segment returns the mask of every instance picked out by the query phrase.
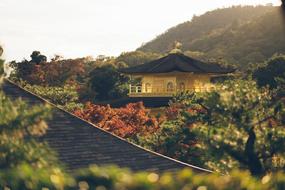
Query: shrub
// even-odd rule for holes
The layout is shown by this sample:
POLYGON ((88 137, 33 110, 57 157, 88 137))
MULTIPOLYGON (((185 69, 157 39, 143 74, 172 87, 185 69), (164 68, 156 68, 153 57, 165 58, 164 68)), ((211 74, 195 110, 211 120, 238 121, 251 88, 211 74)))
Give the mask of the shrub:
POLYGON ((71 112, 83 106, 79 101, 79 97, 76 86, 66 85, 62 87, 52 87, 36 85, 32 85, 28 84, 24 81, 18 81, 18 84, 27 90, 41 97, 62 108, 66 110, 71 112))
POLYGON ((131 190, 157 190, 180 189, 193 189, 202 190, 206 189, 217 190, 227 190, 231 189, 240 190, 244 189, 251 190, 283 190, 285 187, 285 174, 280 172, 273 174, 268 174, 259 178, 252 177, 248 172, 238 171, 233 171, 230 175, 206 174, 201 174, 193 173, 190 169, 186 169, 176 172, 157 173, 151 172, 132 172, 127 169, 122 169, 115 166, 100 167, 92 166, 90 168, 77 171, 73 177, 67 176, 59 170, 39 170, 33 171, 32 168, 27 165, 23 165, 17 169, 11 170, 7 173, 0 171, 0 187, 4 188, 7 184, 11 184, 10 188, 14 190, 39 189, 72 190, 78 189, 83 190, 94 189, 131 190))
POLYGON ((144 134, 152 132, 158 130, 158 124, 157 120, 149 115, 149 111, 143 106, 142 102, 138 103, 131 103, 122 108, 114 109, 109 106, 102 106, 93 104, 89 102, 85 104, 84 109, 78 109, 74 111, 74 114, 88 121, 93 123, 98 126, 119 136, 126 138, 135 138, 139 134, 144 134))

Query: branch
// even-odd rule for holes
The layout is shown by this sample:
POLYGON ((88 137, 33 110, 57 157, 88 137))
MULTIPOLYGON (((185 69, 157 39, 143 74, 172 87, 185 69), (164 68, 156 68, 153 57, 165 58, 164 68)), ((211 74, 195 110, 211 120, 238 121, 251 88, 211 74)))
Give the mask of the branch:
POLYGON ((254 126, 259 125, 269 120, 270 119, 275 119, 277 118, 273 115, 269 116, 251 125, 254 126))
MULTIPOLYGON (((220 149, 222 149, 228 154, 236 160, 241 163, 245 165, 249 164, 248 163, 248 161, 243 157, 243 153, 242 155, 241 153, 234 150, 233 147, 227 144, 222 144, 220 149)), ((212 148, 217 149, 217 148, 211 145, 210 145, 212 148)))

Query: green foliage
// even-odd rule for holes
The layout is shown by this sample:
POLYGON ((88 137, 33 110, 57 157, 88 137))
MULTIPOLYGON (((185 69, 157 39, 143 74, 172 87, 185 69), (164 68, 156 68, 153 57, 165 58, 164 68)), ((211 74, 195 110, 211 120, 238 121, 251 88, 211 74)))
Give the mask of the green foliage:
POLYGON ((79 101, 79 95, 75 86, 70 85, 66 85, 62 87, 52 87, 46 86, 46 87, 38 85, 30 85, 23 81, 19 81, 18 84, 27 90, 45 99, 58 106, 63 108, 68 111, 72 111, 74 110, 82 107, 82 105, 79 101))
POLYGON ((284 53, 285 49, 285 36, 284 21, 278 7, 268 6, 256 6, 258 7, 247 6, 243 7, 239 6, 235 7, 215 10, 207 13, 199 17, 195 16, 192 21, 186 22, 170 29, 155 39, 138 48, 139 51, 165 53, 170 51, 174 42, 177 41, 182 42, 182 51, 188 51, 188 54, 200 59, 206 59, 216 58, 214 59, 224 58, 227 62, 232 63, 245 69, 248 64, 261 62, 269 58, 276 53, 284 53))
POLYGON ((56 161, 55 157, 53 155, 44 143, 39 143, 34 139, 41 136, 44 134, 48 127, 44 121, 49 115, 49 108, 46 106, 39 106, 29 107, 27 104, 20 100, 12 101, 0 92, 0 170, 8 170, 17 166, 22 163, 27 163, 32 166, 36 168, 40 168, 49 167, 53 165, 52 163, 56 161))
POLYGON ((47 62, 47 58, 44 54, 43 56, 39 51, 33 51, 31 55, 30 56, 31 58, 31 62, 38 64, 45 62, 47 62))
MULTIPOLYGON (((36 66, 47 61, 47 60, 46 56, 42 55, 39 51, 35 51, 30 55, 31 59, 30 61, 26 60, 24 60, 20 62, 12 61, 10 64, 10 65, 13 69, 13 74, 11 74, 19 79, 28 80, 26 81, 31 81, 30 77, 33 73, 36 66)), ((39 82, 38 80, 37 82, 39 82)))
POLYGON ((268 85, 271 89, 279 87, 278 86, 278 79, 282 78, 285 79, 285 55, 281 55, 279 56, 275 56, 266 62, 264 66, 256 69, 253 74, 253 78, 257 80, 257 84, 261 87, 267 86, 268 85))
POLYGON ((116 65, 123 65, 130 66, 134 66, 149 62, 150 61, 157 59, 160 57, 160 54, 148 52, 136 51, 132 51, 134 52, 126 52, 121 54, 120 56, 116 58, 116 65))
POLYGON ((150 135, 144 136, 140 136, 137 143, 146 148, 160 153, 184 162, 199 166, 205 166, 203 165, 207 160, 203 157, 203 153, 200 148, 196 146, 198 141, 197 136, 193 133, 189 127, 180 127, 184 124, 181 120, 177 119, 177 120, 168 121, 162 124, 159 129, 150 135))
POLYGON ((48 187, 61 189, 61 180, 67 181, 69 180, 68 176, 64 175, 58 166, 58 162, 54 152, 50 149, 46 143, 35 140, 44 135, 48 127, 44 120, 50 117, 50 108, 47 106, 30 106, 21 100, 12 101, 1 92, 0 93, 0 189, 6 189, 3 187, 8 187, 14 189, 40 189, 43 187, 48 187))
POLYGON ((56 189, 60 190, 69 188, 76 185, 74 179, 65 174, 61 169, 57 167, 35 168, 28 164, 23 163, 11 169, 5 170, 0 170, 0 188, 3 189, 8 188, 14 190, 29 190, 34 189, 32 190, 41 189, 56 189))
POLYGON ((119 98, 126 95, 128 90, 128 88, 127 84, 129 79, 125 76, 121 74, 117 71, 116 67, 110 64, 109 65, 105 65, 101 67, 95 68, 90 74, 90 79, 89 83, 90 89, 96 93, 96 95, 95 99, 102 101, 103 100, 108 100, 116 98, 119 98))
POLYGON ((82 189, 105 189, 120 190, 124 189, 129 190, 155 190, 178 189, 200 189, 223 190, 233 189, 262 190, 283 190, 285 187, 285 177, 284 173, 268 174, 259 179, 252 177, 249 173, 240 171, 234 171, 229 175, 222 176, 217 174, 197 174, 188 169, 184 169, 178 172, 167 172, 162 174, 147 172, 132 172, 126 169, 121 169, 114 166, 103 167, 91 166, 90 168, 78 171, 74 177, 67 176, 58 169, 48 170, 34 170, 27 165, 22 165, 16 169, 11 170, 6 173, 0 172, 0 183, 2 188, 9 187, 14 190, 39 189, 50 189, 61 190, 65 189, 69 190, 82 189))
POLYGON ((270 92, 266 89, 258 89, 254 81, 232 80, 219 85, 210 92, 183 94, 176 98, 175 103, 181 106, 179 110, 174 112, 177 115, 175 119, 166 123, 166 126, 170 125, 171 127, 164 127, 160 133, 154 134, 149 143, 154 147, 159 149, 162 143, 164 152, 168 155, 173 156, 173 152, 178 151, 174 156, 177 154, 184 160, 194 163, 204 162, 203 167, 208 167, 217 171, 227 171, 234 168, 244 168, 250 170, 253 175, 261 175, 269 171, 284 169, 285 155, 285 144, 284 113, 284 106, 282 101, 278 101, 272 100, 270 92), (198 155, 191 158, 191 150, 198 155), (165 133, 165 130, 172 132, 165 133))

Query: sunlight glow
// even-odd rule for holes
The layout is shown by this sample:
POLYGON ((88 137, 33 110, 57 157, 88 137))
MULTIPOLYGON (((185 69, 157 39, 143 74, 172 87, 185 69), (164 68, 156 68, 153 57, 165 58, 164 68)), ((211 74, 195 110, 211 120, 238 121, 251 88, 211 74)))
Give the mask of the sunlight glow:
POLYGON ((96 0, 27 0, 23 1, 13 0, 1 0, 0 5, 0 21, 1 25, 0 36, 0 41, 3 45, 5 50, 5 56, 7 60, 17 59, 18 60, 28 57, 33 50, 39 50, 50 57, 56 54, 60 54, 66 57, 75 57, 91 55, 96 56, 101 54, 108 55, 117 55, 124 51, 129 51, 134 50, 144 42, 149 41, 169 28, 186 21, 190 20, 194 14, 199 15, 211 10, 218 8, 227 7, 234 5, 254 5, 272 3, 275 5, 280 5, 280 0, 215 0, 211 1, 205 0, 179 0, 175 1, 165 0, 120 0, 106 0, 102 1, 96 0))

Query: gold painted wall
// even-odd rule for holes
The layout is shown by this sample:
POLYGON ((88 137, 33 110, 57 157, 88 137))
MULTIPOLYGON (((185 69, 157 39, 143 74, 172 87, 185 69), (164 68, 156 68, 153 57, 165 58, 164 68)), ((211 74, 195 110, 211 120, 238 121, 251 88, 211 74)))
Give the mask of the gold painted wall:
POLYGON ((172 92, 171 90, 175 91, 192 90, 196 88, 208 88, 210 84, 210 80, 211 76, 207 74, 203 74, 203 75, 199 74, 181 73, 169 73, 167 74, 157 74, 149 75, 151 74, 143 75, 142 76, 142 92, 145 93, 159 93, 168 92, 166 93, 172 92))

